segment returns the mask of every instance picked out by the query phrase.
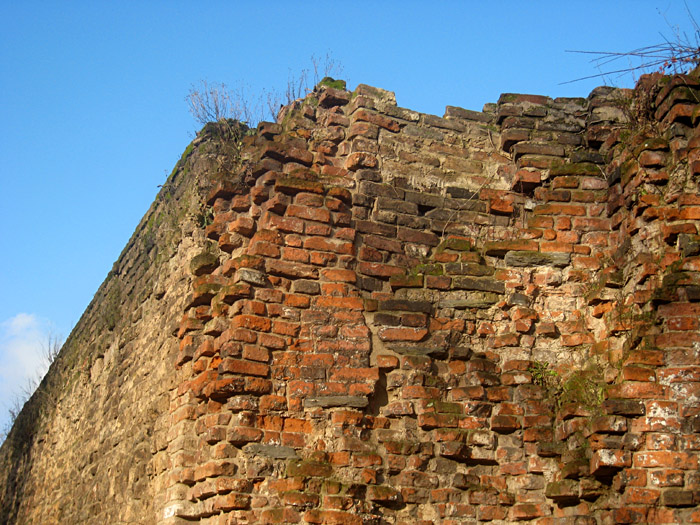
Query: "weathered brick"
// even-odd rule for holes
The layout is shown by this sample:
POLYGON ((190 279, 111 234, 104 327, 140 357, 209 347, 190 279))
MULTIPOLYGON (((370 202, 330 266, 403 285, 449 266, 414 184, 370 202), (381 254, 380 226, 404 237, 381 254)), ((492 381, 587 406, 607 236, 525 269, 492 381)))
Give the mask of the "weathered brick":
POLYGON ((391 342, 398 341, 421 341, 428 334, 428 330, 424 328, 395 327, 397 328, 381 328, 378 333, 379 337, 382 341, 387 341, 391 342))
POLYGON ((634 453, 634 466, 642 468, 672 468, 686 470, 697 469, 698 463, 698 458, 697 454, 681 452, 663 451, 644 451, 634 453))
POLYGON ((252 315, 238 315, 233 318, 232 323, 233 327, 265 332, 269 331, 271 327, 271 323, 270 319, 252 315))
POLYGON ((318 208, 293 204, 288 207, 286 211, 286 217, 294 217, 307 220, 328 223, 331 221, 330 211, 324 208, 318 208))

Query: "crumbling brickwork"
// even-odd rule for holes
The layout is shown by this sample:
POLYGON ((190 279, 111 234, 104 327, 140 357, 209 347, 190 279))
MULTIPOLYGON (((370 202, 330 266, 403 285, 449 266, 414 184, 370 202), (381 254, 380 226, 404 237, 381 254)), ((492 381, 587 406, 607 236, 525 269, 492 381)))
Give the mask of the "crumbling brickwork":
POLYGON ((448 106, 443 119, 397 107, 393 93, 361 84, 352 93, 325 85, 281 112, 277 123, 263 123, 243 141, 241 170, 209 173, 210 189, 201 210, 198 249, 188 261, 188 292, 175 336, 180 348, 170 356, 169 406, 149 487, 158 495, 143 523, 457 524, 531 522, 541 524, 700 523, 700 190, 699 80, 692 76, 646 76, 634 91, 598 87, 586 100, 507 94, 478 112, 448 106))
POLYGON ((288 111, 279 124, 262 124, 246 144, 249 186, 232 188, 224 181, 208 197, 215 214, 206 234, 215 244, 193 263, 193 292, 180 328, 181 350, 178 362, 190 375, 172 396, 172 487, 165 515, 210 523, 473 523, 535 520, 539 523, 688 522, 700 520, 697 465, 698 351, 697 221, 699 212, 694 115, 697 81, 685 76, 641 86, 639 93, 600 88, 587 99, 555 99, 526 95, 505 95, 482 114, 449 107, 443 119, 398 108, 391 93, 361 85, 352 94, 324 87, 288 111), (655 96, 656 114, 646 123, 641 92, 655 96))

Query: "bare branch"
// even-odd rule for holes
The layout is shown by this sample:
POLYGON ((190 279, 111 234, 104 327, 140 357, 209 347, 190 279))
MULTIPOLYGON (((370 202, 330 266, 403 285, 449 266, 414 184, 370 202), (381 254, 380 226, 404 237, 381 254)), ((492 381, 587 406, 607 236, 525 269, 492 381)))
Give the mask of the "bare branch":
POLYGON ((588 79, 605 77, 611 75, 622 75, 639 71, 644 72, 650 72, 655 71, 666 74, 673 73, 686 73, 691 69, 700 65, 700 29, 686 2, 686 10, 694 30, 693 39, 689 38, 685 33, 681 34, 677 26, 672 26, 667 22, 674 35, 674 39, 668 39, 661 33, 662 43, 643 47, 626 52, 567 50, 566 52, 592 55, 596 56, 591 61, 599 69, 620 59, 634 60, 638 64, 582 77, 561 83, 566 84, 588 79))

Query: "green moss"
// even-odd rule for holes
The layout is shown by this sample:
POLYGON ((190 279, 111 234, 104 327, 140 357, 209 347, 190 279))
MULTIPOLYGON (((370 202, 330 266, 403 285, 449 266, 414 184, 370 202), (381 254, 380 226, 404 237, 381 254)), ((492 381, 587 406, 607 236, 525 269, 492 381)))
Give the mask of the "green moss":
POLYGON ((635 157, 638 157, 643 151, 648 150, 666 151, 669 149, 669 145, 668 141, 663 138, 659 137, 651 137, 653 138, 648 138, 642 142, 642 144, 636 148, 633 153, 635 157))
POLYGON ((177 172, 181 169, 187 170, 186 163, 187 159, 194 150, 194 144, 190 143, 186 148, 183 153, 166 180, 166 184, 172 180, 177 172))
POLYGON ((557 402, 558 406, 568 403, 575 403, 583 407, 593 411, 598 410, 604 400, 605 384, 599 374, 599 370, 583 370, 574 372, 561 385, 561 393, 559 394, 557 402))
POLYGON ((333 471, 333 468, 331 464, 324 461, 305 460, 297 459, 291 459, 287 465, 287 477, 330 477, 333 471))
POLYGON ((595 164, 587 162, 575 163, 568 164, 557 162, 550 167, 550 176, 572 175, 579 176, 602 176, 601 169, 595 164))
POLYGON ((533 384, 543 387, 547 395, 558 411, 563 405, 572 403, 594 412, 598 411, 605 397, 605 384, 602 378, 602 370, 598 367, 592 367, 588 369, 574 371, 565 379, 546 362, 539 362, 535 361, 528 370, 532 376, 533 384))
POLYGON ((120 309, 122 300, 121 295, 121 289, 119 284, 116 280, 114 287, 109 291, 104 300, 104 305, 102 308, 102 320, 108 331, 112 331, 115 328, 120 316, 120 309))
POLYGON ((343 80, 337 80, 330 77, 324 77, 319 83, 320 86, 326 86, 335 89, 346 90, 346 82, 343 80))
POLYGON ((455 414, 461 414, 463 411, 462 405, 459 403, 446 402, 438 400, 434 400, 434 407, 437 413, 455 414))
POLYGON ((458 251, 471 251, 474 247, 472 241, 468 239, 459 238, 455 237, 450 237, 439 244, 437 248, 436 247, 436 252, 439 253, 447 249, 458 251))
POLYGON ((185 160, 191 154, 194 149, 194 144, 192 143, 190 143, 186 148, 183 153, 181 157, 181 160, 185 160))
POLYGON ((443 275, 444 273, 444 269, 442 264, 419 264, 413 269, 412 274, 420 274, 436 276, 443 275))

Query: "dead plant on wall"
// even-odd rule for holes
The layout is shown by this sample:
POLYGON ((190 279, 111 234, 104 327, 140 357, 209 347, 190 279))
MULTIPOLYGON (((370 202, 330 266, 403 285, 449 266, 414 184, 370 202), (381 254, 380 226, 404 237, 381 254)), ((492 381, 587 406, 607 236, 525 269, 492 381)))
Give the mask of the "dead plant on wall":
POLYGON ((310 66, 295 72, 289 69, 285 89, 264 89, 259 95, 253 95, 244 83, 239 83, 235 90, 222 83, 211 83, 204 81, 192 86, 186 98, 190 112, 200 127, 210 123, 217 123, 229 134, 232 130, 225 124, 232 120, 253 128, 263 120, 275 121, 281 108, 303 98, 315 88, 324 77, 338 78, 344 72, 340 62, 328 51, 324 56, 311 55, 310 66))
POLYGON ((45 374, 58 357, 64 342, 62 338, 55 335, 56 334, 49 333, 40 345, 40 349, 37 349, 39 359, 39 363, 33 375, 26 378, 26 380, 14 394, 7 407, 8 412, 10 417, 5 428, 0 429, 0 444, 4 441, 25 404, 36 392, 40 391, 39 387, 45 374))
POLYGON ((231 90, 224 83, 218 84, 211 84, 206 81, 201 81, 199 85, 191 87, 186 99, 190 113, 197 123, 210 131, 215 138, 218 149, 216 157, 220 169, 231 173, 237 168, 241 160, 240 156, 243 138, 249 130, 248 125, 254 121, 259 119, 260 105, 252 104, 246 99, 243 89, 231 90))
POLYGON ((680 30, 679 26, 670 24, 666 19, 667 24, 671 30, 672 36, 668 38, 662 34, 663 42, 625 52, 607 51, 567 50, 566 52, 592 55, 591 63, 601 72, 597 74, 582 77, 562 83, 566 84, 594 78, 606 78, 613 77, 618 78, 629 74, 634 75, 639 73, 686 74, 700 65, 700 27, 685 1, 688 20, 693 28, 690 35, 680 30), (617 64, 627 61, 628 66, 615 68, 617 64))

